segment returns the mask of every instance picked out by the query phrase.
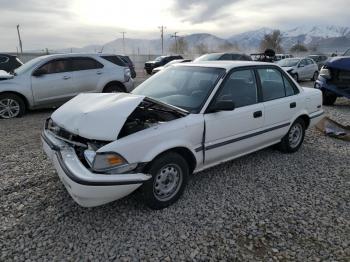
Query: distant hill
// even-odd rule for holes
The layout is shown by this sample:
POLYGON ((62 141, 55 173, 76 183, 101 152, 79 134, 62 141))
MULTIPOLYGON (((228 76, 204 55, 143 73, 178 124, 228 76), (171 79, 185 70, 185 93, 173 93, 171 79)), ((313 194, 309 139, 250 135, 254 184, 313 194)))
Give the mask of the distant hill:
MULTIPOLYGON (((337 51, 340 53, 350 48, 350 28, 338 26, 303 26, 281 31, 283 39, 281 44, 287 53, 291 46, 297 43, 301 43, 309 47, 317 48, 318 52, 333 52, 337 51)), ((234 35, 225 39, 216 36, 212 34, 204 33, 199 33, 182 36, 188 45, 189 52, 196 53, 196 46, 201 45, 206 46, 207 50, 211 52, 226 50, 240 50, 247 53, 257 51, 265 34, 270 33, 275 29, 264 27, 257 30, 249 31, 234 35)), ((125 53, 130 54, 161 54, 161 42, 160 38, 156 39, 141 39, 125 38, 125 53)), ((123 53, 123 40, 119 38, 102 45, 91 45, 80 48, 66 49, 61 49, 56 51, 63 52, 92 52, 123 53)), ((169 47, 174 44, 174 39, 168 37, 164 39, 164 53, 169 53, 169 47)))

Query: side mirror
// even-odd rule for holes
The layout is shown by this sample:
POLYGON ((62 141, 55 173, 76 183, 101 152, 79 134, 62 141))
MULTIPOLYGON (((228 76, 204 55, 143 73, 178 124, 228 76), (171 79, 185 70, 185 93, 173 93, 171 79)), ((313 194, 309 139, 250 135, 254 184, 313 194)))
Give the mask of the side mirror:
POLYGON ((233 101, 229 100, 218 100, 211 106, 209 112, 212 113, 222 111, 231 111, 235 109, 235 105, 233 101))
POLYGON ((47 71, 45 69, 41 68, 39 69, 38 69, 35 71, 34 71, 32 75, 38 77, 43 76, 41 75, 47 74, 47 71))

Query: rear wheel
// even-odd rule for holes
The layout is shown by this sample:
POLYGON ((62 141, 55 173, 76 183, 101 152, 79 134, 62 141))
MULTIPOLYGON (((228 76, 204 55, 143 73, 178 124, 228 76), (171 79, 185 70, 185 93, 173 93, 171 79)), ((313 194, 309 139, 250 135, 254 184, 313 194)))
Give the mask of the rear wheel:
POLYGON ((8 119, 17 117, 21 117, 25 112, 25 104, 22 98, 17 95, 13 94, 3 94, 1 95, 0 96, 0 118, 8 119))
POLYGON ((104 88, 103 93, 114 93, 125 92, 125 88, 119 84, 110 84, 108 85, 104 88))
POLYGON ((289 130, 287 134, 283 137, 281 141, 278 145, 278 147, 282 152, 287 153, 293 153, 297 151, 299 149, 303 142, 305 134, 305 122, 300 118, 298 118, 292 125, 289 130))
POLYGON ((337 98, 338 97, 334 94, 328 91, 322 90, 323 100, 323 105, 333 105, 335 102, 337 98))
POLYGON ((186 186, 189 173, 189 167, 187 161, 180 155, 174 152, 169 152, 157 157, 151 164, 147 171, 153 177, 142 186, 141 191, 142 200, 146 203, 147 206, 153 209, 161 209, 167 207, 177 201, 182 194, 186 186))

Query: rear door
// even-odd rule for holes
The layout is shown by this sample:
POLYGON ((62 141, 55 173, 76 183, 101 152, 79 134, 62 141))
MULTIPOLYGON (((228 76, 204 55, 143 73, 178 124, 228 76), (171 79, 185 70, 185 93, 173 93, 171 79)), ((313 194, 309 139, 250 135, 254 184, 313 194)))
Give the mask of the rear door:
POLYGON ((307 59, 302 59, 299 64, 298 72, 299 74, 299 79, 305 79, 307 78, 309 73, 308 72, 309 68, 308 70, 308 64, 306 60, 307 59))
POLYGON ((260 146, 262 143, 257 133, 262 128, 264 121, 264 108, 263 103, 258 103, 258 92, 256 79, 253 69, 243 69, 232 72, 228 75, 212 102, 213 103, 218 100, 232 100, 235 104, 235 109, 231 111, 224 111, 212 113, 207 113, 204 115, 205 121, 205 164, 209 165, 218 161, 232 158, 238 155, 252 150, 260 146))
POLYGON ((83 92, 93 92, 97 91, 98 82, 103 75, 104 71, 103 70, 103 64, 92 58, 88 57, 75 57, 70 60, 72 60, 73 82, 75 94, 83 92))
POLYGON ((52 104, 59 103, 63 102, 74 96, 75 92, 72 79, 73 75, 70 69, 70 60, 66 58, 60 59, 54 59, 47 62, 34 71, 41 70, 46 73, 39 76, 31 76, 32 89, 34 100, 36 105, 52 104))
POLYGON ((266 131, 263 138, 268 143, 272 143, 277 141, 287 133, 291 121, 301 108, 300 96, 298 96, 299 90, 285 73, 274 67, 265 67, 257 69, 259 80, 259 84, 261 88, 262 98, 265 113, 264 122, 264 130, 266 131))

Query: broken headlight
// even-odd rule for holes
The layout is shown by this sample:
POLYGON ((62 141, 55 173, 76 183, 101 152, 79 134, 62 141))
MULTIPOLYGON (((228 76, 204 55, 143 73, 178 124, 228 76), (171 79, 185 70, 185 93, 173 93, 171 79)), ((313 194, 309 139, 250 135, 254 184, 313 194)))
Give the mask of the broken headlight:
POLYGON ((105 153, 105 152, 101 153, 97 153, 94 151, 89 149, 84 151, 84 155, 85 159, 93 170, 93 171, 98 172, 114 174, 123 173, 134 170, 137 166, 137 164, 130 164, 120 155, 116 153, 112 152, 105 153))
POLYGON ((320 76, 325 77, 323 78, 329 79, 331 78, 331 74, 329 69, 325 66, 323 66, 320 71, 320 76))

